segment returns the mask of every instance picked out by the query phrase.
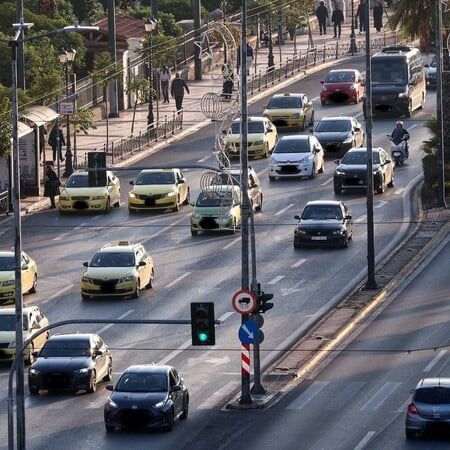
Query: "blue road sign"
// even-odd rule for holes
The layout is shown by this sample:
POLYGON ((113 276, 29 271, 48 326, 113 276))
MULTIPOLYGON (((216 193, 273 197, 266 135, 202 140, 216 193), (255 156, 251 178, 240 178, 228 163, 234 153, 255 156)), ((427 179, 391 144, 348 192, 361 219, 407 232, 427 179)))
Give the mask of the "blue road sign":
POLYGON ((259 333, 259 328, 257 324, 253 321, 249 320, 244 322, 241 326, 239 330, 239 338, 242 343, 246 344, 250 344, 254 342, 258 337, 259 333))

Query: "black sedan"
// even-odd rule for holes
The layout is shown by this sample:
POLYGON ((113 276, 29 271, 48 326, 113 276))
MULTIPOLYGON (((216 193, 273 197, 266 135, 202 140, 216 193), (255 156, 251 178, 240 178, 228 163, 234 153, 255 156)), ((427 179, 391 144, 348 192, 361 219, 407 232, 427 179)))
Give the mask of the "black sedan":
POLYGON ((84 390, 90 393, 95 392, 99 380, 107 381, 111 380, 112 368, 112 357, 107 346, 99 335, 90 333, 82 333, 78 334, 62 334, 51 336, 44 345, 40 352, 36 352, 37 359, 29 369, 28 382, 30 394, 38 394, 40 390, 59 390, 75 392, 79 390, 84 390))
POLYGON ((324 149, 325 153, 336 153, 341 152, 343 153, 351 148, 363 146, 365 137, 362 126, 356 118, 349 116, 340 116, 338 117, 323 117, 317 124, 313 131, 314 135, 319 141, 324 149))
POLYGON ((348 208, 342 201, 328 200, 309 201, 304 208, 301 216, 297 215, 293 217, 299 221, 294 231, 294 248, 301 248, 307 245, 335 245, 346 248, 350 239, 352 239, 353 224, 352 217, 348 208))
POLYGON ((114 387, 110 385, 105 387, 113 392, 104 407, 104 418, 106 431, 111 432, 117 429, 136 429, 163 428, 171 432, 176 419, 186 419, 188 415, 189 401, 189 395, 188 390, 176 369, 172 366, 148 364, 150 365, 134 365, 126 369, 114 387))
MULTIPOLYGON (((367 148, 357 148, 348 150, 341 161, 337 160, 334 162, 339 165, 335 168, 334 178, 334 190, 335 194, 339 194, 344 190, 356 190, 367 189, 367 148)), ((395 165, 386 151, 382 147, 373 148, 372 168, 373 170, 373 183, 374 191, 380 194, 384 193, 386 186, 390 187, 394 187, 394 169, 395 165)))

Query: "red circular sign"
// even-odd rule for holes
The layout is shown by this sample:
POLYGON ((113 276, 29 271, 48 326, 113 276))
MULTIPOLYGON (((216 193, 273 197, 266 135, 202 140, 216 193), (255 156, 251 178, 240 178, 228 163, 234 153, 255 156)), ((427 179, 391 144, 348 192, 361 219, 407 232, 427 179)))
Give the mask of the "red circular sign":
POLYGON ((257 301, 256 297, 253 292, 243 289, 236 292, 233 296, 232 301, 232 305, 235 310, 240 314, 249 314, 254 311, 256 307, 257 301))

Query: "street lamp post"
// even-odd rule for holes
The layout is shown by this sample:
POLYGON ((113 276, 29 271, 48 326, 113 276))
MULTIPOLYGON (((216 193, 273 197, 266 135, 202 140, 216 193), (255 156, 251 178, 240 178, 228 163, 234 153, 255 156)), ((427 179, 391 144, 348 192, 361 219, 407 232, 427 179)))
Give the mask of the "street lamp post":
MULTIPOLYGON (((7 43, 11 48, 11 65, 12 75, 11 79, 12 103, 12 130, 13 146, 12 150, 13 166, 13 203, 15 238, 14 247, 15 283, 16 343, 19 350, 23 342, 23 304, 21 270, 22 241, 21 234, 20 195, 20 178, 18 124, 18 82, 17 78, 18 70, 18 48, 26 42, 63 33, 81 31, 98 31, 100 27, 86 26, 69 26, 52 31, 23 38, 23 31, 32 27, 34 23, 26 23, 22 21, 12 25, 15 32, 14 38, 10 39, 0 38, 0 42, 7 43)), ((25 430, 24 380, 24 362, 23 353, 19 351, 15 356, 16 366, 16 407, 17 429, 17 449, 26 449, 25 430)), ((12 397, 8 394, 8 450, 14 450, 13 401, 12 397)), ((12 376, 8 384, 8 393, 12 392, 12 376)))
POLYGON ((351 0, 351 26, 350 43, 350 47, 349 51, 352 55, 353 56, 357 51, 355 35, 355 25, 354 4, 354 0, 351 0))
MULTIPOLYGON (((69 69, 71 72, 76 54, 76 50, 72 49, 64 50, 64 52, 58 56, 62 65, 63 64, 65 72, 65 101, 69 103, 74 102, 74 99, 69 96, 73 93, 71 88, 70 90, 69 77, 69 69)), ((70 112, 66 110, 66 142, 65 165, 65 170, 63 174, 64 178, 70 176, 73 172, 73 157, 71 149, 70 122, 70 112)))
POLYGON ((149 56, 149 103, 147 121, 147 125, 152 128, 154 123, 153 100, 153 33, 157 26, 157 21, 153 18, 148 20, 145 24, 145 28, 149 36, 150 55, 149 56))
POLYGON ((268 57, 268 71, 273 71, 274 69, 274 58, 273 51, 272 32, 271 22, 269 19, 268 34, 269 39, 268 46, 269 44, 268 50, 269 48, 268 57))

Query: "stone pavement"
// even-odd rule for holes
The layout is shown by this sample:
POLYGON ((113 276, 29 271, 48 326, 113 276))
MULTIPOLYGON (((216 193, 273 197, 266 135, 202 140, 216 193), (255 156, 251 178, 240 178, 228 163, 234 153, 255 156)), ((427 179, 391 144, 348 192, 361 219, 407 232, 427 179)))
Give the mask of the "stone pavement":
MULTIPOLYGON (((144 151, 134 154, 132 158, 127 158, 114 163, 115 166, 123 166, 141 159, 190 134, 209 124, 211 120, 205 117, 200 108, 201 98, 208 92, 220 93, 222 89, 222 83, 219 68, 212 75, 203 74, 203 80, 187 80, 190 93, 185 95, 183 105, 183 129, 165 139, 153 143, 144 151)), ((107 142, 112 143, 130 135, 133 121, 133 108, 119 112, 119 117, 100 120, 96 121, 96 128, 88 130, 88 134, 77 134, 75 146, 72 138, 72 152, 76 150, 77 162, 84 162, 88 151, 104 151, 107 142)), ((304 54, 313 46, 320 48, 340 42, 350 42, 351 26, 351 21, 349 17, 343 25, 340 40, 333 39, 332 34, 320 36, 318 31, 312 30, 311 35, 307 32, 298 35, 295 43, 288 38, 280 47, 274 38, 273 53, 275 67, 278 67, 296 54, 304 54)), ((256 36, 249 36, 249 40, 254 48, 254 64, 248 78, 249 83, 253 74, 259 74, 267 72, 269 48, 265 47, 255 48, 256 36)), ((49 206, 49 199, 41 197, 26 197, 20 201, 22 214, 26 214, 49 206)), ((148 103, 138 105, 135 116, 133 134, 137 135, 146 130, 147 126, 148 103)), ((163 121, 165 117, 170 119, 175 112, 175 103, 172 98, 169 104, 153 101, 155 120, 163 121)), ((248 105, 254 102, 261 96, 267 94, 275 88, 271 85, 266 90, 248 95, 248 105)), ((356 33, 356 43, 359 48, 364 47, 365 37, 356 33)), ((52 161, 52 152, 46 144, 46 161, 52 161)), ((312 70, 316 70, 333 64, 329 62, 322 65, 318 63, 312 70)), ((59 173, 63 175, 65 162, 60 162, 59 173)), ((297 77, 306 75, 301 72, 297 77)), ((296 80, 294 75, 290 82, 296 80)), ((63 146, 63 155, 66 150, 63 146)))

